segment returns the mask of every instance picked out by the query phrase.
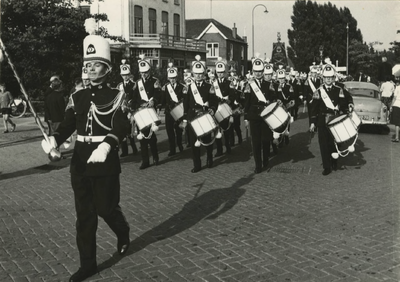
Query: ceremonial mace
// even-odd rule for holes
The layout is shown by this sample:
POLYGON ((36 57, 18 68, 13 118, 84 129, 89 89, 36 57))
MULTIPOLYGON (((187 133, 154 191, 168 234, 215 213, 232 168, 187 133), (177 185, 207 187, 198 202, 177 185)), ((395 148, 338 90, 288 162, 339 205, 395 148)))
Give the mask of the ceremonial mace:
MULTIPOLYGON (((7 59, 10 66, 14 73, 14 75, 18 82, 21 89, 21 91, 26 99, 28 105, 35 119, 35 121, 39 128, 46 141, 51 145, 48 134, 45 132, 44 127, 33 106, 25 90, 24 86, 23 86, 14 66, 7 52, 4 44, 1 38, 0 39, 0 64, 3 60, 3 52, 7 59)), ((59 161, 61 158, 61 154, 56 148, 52 148, 48 155, 50 161, 59 161)))

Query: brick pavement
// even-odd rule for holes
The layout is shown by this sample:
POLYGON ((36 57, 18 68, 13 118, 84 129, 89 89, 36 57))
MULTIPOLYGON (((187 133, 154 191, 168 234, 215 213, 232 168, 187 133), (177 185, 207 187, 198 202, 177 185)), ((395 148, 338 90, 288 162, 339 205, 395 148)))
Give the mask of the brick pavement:
MULTIPOLYGON (((292 125, 291 142, 271 160, 271 169, 260 174, 253 174, 254 163, 248 142, 234 147, 232 155, 216 158, 214 168, 191 174, 192 164, 190 150, 168 159, 165 129, 158 132, 162 164, 139 172, 140 156, 130 156, 122 160, 121 190, 121 204, 131 226, 131 248, 125 258, 116 256, 116 238, 103 221, 99 220, 98 241, 98 260, 100 272, 87 281, 338 281, 400 281, 399 225, 400 195, 399 146, 390 142, 390 134, 377 134, 361 133, 354 154, 339 161, 340 170, 325 177, 321 175, 321 162, 316 137, 308 144, 307 121, 301 118, 292 125)), ((72 192, 69 181, 68 158, 56 164, 50 164, 40 148, 40 138, 27 143, 0 148, 1 165, 0 184, 0 241, 0 281, 66 281, 79 264, 74 235, 75 216, 72 192)))

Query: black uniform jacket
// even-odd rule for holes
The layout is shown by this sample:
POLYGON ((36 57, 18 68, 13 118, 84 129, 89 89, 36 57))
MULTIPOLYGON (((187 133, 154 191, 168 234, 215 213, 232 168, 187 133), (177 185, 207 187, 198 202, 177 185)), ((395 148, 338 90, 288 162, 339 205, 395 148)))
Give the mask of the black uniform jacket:
MULTIPOLYGON (((106 136, 103 142, 107 143, 112 147, 104 163, 87 163, 87 161, 100 142, 83 142, 77 141, 75 145, 73 155, 71 161, 70 172, 74 174, 89 176, 102 176, 119 174, 121 170, 118 152, 118 145, 128 133, 129 125, 128 119, 121 109, 119 104, 115 110, 106 115, 97 114, 98 120, 105 126, 112 129, 110 130, 103 127, 92 116, 92 123, 88 122, 88 114, 93 102, 99 108, 103 105, 106 105, 113 101, 119 94, 119 90, 110 88, 104 83, 99 85, 80 90, 71 95, 64 119, 54 134, 57 144, 60 145, 76 130, 78 135, 87 136, 106 136)), ((110 111, 112 104, 103 109, 98 109, 102 112, 110 111)))
POLYGON ((340 87, 333 84, 330 92, 328 92, 325 85, 323 85, 313 94, 313 101, 311 104, 311 122, 318 126, 322 126, 326 125, 326 119, 332 119, 337 115, 348 113, 349 108, 349 104, 353 104, 353 100, 351 96, 348 92, 344 90, 340 87), (333 106, 339 108, 336 111, 328 108, 325 103, 321 97, 321 90, 324 89, 332 102, 333 106))
MULTIPOLYGON (((196 103, 196 102, 191 89, 191 85, 187 85, 187 93, 185 96, 183 105, 184 107, 184 116, 188 121, 192 121, 197 115, 208 109, 203 107, 203 106, 196 103)), ((208 103, 208 108, 211 108, 215 114, 215 112, 218 106, 218 100, 215 94, 210 93, 211 84, 202 81, 200 86, 196 86, 201 96, 204 103, 208 103)), ((191 83, 196 83, 195 81, 191 83)))
POLYGON ((271 86, 271 82, 268 82, 262 79, 261 82, 257 84, 264 96, 267 101, 267 104, 259 100, 253 90, 249 83, 246 84, 244 91, 245 94, 244 117, 245 120, 256 120, 260 118, 260 114, 269 103, 276 101, 276 95, 274 90, 271 86))
MULTIPOLYGON (((171 109, 173 109, 177 104, 177 103, 173 101, 168 90, 167 85, 168 85, 172 84, 168 82, 168 83, 163 86, 161 94, 161 98, 160 102, 161 106, 165 109, 165 114, 169 113, 171 109)), ((182 101, 183 101, 184 95, 184 91, 186 86, 176 81, 176 85, 174 91, 177 97, 178 101, 178 103, 182 101)))
POLYGON ((315 80, 314 82, 312 78, 311 77, 309 82, 309 79, 307 79, 304 84, 304 88, 303 92, 305 96, 306 101, 309 103, 312 101, 314 92, 312 89, 312 86, 309 84, 313 84, 314 88, 317 89, 321 86, 321 81, 319 78, 315 78, 315 80))
POLYGON ((278 99, 282 102, 284 107, 287 107, 289 102, 291 101, 295 101, 296 98, 294 93, 293 88, 289 83, 284 83, 283 87, 279 87, 279 83, 278 83, 274 85, 274 87, 276 92, 277 98, 278 99))
MULTIPOLYGON (((154 108, 155 108, 159 101, 161 88, 160 83, 158 79, 154 77, 149 77, 143 84, 144 87, 147 94, 148 99, 149 99, 153 98, 154 104, 154 108)), ((132 107, 135 111, 136 110, 143 106, 148 102, 144 100, 143 101, 140 95, 139 87, 139 81, 143 81, 143 79, 139 79, 136 83, 136 87, 134 90, 132 100, 132 107)))

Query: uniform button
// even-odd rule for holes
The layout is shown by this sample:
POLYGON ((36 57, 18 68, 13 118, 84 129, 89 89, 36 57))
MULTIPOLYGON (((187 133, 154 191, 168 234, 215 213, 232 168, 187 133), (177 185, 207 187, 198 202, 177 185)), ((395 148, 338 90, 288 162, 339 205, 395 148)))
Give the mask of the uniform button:
POLYGON ((90 136, 93 134, 89 133, 87 134, 90 136))
POLYGON ((92 93, 92 96, 95 96, 95 93, 92 93))
POLYGON ((99 84, 98 89, 102 89, 102 85, 100 85, 99 84))

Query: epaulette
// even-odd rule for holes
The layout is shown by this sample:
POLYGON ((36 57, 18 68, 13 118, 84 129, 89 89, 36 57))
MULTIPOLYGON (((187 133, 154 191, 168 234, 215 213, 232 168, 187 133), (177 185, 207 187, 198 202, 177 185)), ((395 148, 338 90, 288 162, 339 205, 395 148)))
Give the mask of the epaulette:
POLYGON ((160 88, 160 83, 158 79, 154 77, 153 78, 155 79, 154 88, 160 88))
POLYGON ((248 82, 245 86, 244 91, 242 92, 249 93, 250 93, 250 85, 248 82))

